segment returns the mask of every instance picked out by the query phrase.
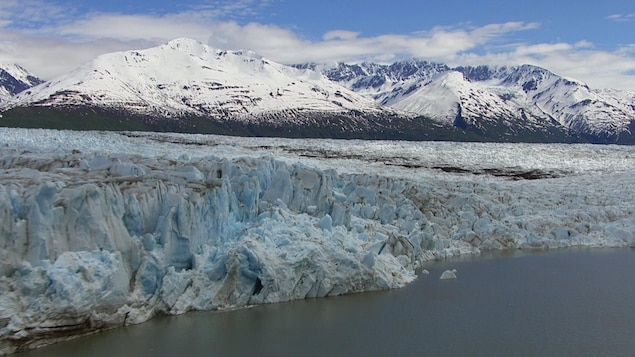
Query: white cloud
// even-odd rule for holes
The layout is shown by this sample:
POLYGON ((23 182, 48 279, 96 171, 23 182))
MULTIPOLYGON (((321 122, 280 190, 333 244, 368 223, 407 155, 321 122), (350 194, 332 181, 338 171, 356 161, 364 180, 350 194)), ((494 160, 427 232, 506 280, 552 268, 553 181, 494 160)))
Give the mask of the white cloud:
POLYGON ((578 49, 587 48, 592 48, 594 47, 593 43, 590 42, 586 40, 582 40, 577 42, 574 44, 574 47, 578 49))
POLYGON ((612 52, 595 50, 593 43, 583 40, 573 43, 510 43, 508 39, 518 32, 536 30, 540 25, 536 23, 510 22, 477 27, 467 24, 460 27, 438 27, 410 34, 387 34, 376 36, 364 36, 359 32, 344 30, 328 31, 317 41, 300 37, 293 30, 274 25, 255 22, 244 24, 233 21, 216 21, 218 14, 234 13, 239 16, 253 10, 250 6, 266 6, 267 1, 250 0, 210 2, 182 13, 159 15, 136 15, 105 13, 90 13, 78 18, 67 17, 54 7, 47 8, 42 0, 1 0, 0 11, 0 62, 16 62, 47 79, 78 66, 103 53, 123 50, 147 48, 180 37, 189 37, 222 49, 250 49, 276 61, 287 63, 344 61, 355 62, 365 60, 387 62, 406 57, 418 57, 454 65, 479 64, 517 64, 530 63, 545 67, 557 73, 588 82, 592 87, 610 87, 635 89, 635 58, 632 46, 624 46, 612 52), (27 16, 27 12, 19 6, 24 3, 44 6, 37 11, 59 17, 58 21, 36 22, 23 28, 14 28, 9 23, 12 19, 27 16))
POLYGON ((332 30, 323 35, 323 40, 327 41, 340 39, 341 40, 351 40, 356 39, 359 35, 361 33, 357 32, 350 31, 344 30, 332 30))
POLYGON ((201 3, 193 7, 193 12, 204 15, 211 18, 223 18, 236 19, 257 16, 262 9, 267 7, 277 0, 206 0, 201 3))
POLYGON ((570 44, 566 43, 555 43, 553 44, 547 44, 525 45, 521 45, 517 47, 514 53, 519 56, 529 56, 542 57, 547 56, 564 51, 570 51, 574 46, 570 44))
POLYGON ((592 44, 587 41, 583 41, 573 45, 565 43, 526 45, 521 45, 511 51, 493 54, 478 55, 470 53, 459 56, 450 65, 463 64, 476 65, 485 63, 499 65, 509 65, 532 64, 546 68, 557 74, 584 81, 593 88, 611 88, 635 90, 635 59, 631 46, 622 47, 612 52, 594 50, 592 44))
POLYGON ((22 27, 28 27, 38 26, 43 24, 62 21, 69 18, 75 11, 73 8, 64 8, 43 0, 2 0, 0 3, 0 27, 6 27, 14 24, 18 24, 22 27))
POLYGON ((630 13, 628 14, 614 14, 606 17, 606 19, 611 21, 618 22, 626 22, 635 20, 635 13, 630 13))
POLYGON ((161 16, 108 14, 95 14, 89 17, 70 23, 59 26, 40 29, 40 34, 54 34, 62 38, 75 39, 87 41, 108 38, 124 41, 142 40, 161 41, 178 37, 189 37, 197 39, 202 39, 209 35, 209 27, 195 16, 186 17, 182 14, 161 16))
POLYGON ((522 31, 530 30, 534 30, 540 27, 540 24, 534 22, 530 23, 518 22, 509 22, 501 24, 490 24, 476 29, 472 31, 472 35, 481 42, 484 42, 491 39, 497 38, 504 34, 522 31))

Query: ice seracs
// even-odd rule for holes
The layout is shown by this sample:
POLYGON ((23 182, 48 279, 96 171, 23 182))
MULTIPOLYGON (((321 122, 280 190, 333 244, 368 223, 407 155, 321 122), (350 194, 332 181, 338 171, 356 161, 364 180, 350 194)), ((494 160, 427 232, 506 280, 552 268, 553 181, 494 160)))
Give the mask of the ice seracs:
POLYGON ((266 139, 131 132, 76 132, 0 128, 0 354, 24 349, 104 328, 143 322, 157 315, 240 307, 249 305, 401 287, 415 279, 417 270, 427 261, 455 255, 479 253, 482 249, 516 249, 582 246, 629 246, 635 242, 634 206, 635 192, 623 188, 635 186, 635 156, 631 147, 499 144, 266 139), (548 179, 514 179, 513 170, 554 171, 548 179), (450 173, 437 168, 451 165, 465 169, 450 173))
POLYGON ((378 222, 374 215, 362 220, 353 214, 345 195, 337 193, 343 183, 335 172, 285 164, 270 157, 243 158, 231 160, 207 157, 174 161, 159 157, 141 157, 123 154, 99 155, 60 152, 51 156, 3 150, 2 155, 2 179, 0 185, 1 248, 0 309, 0 353, 66 338, 65 329, 80 334, 107 327, 141 322, 158 314, 231 308, 249 305, 401 287, 415 278, 414 270, 423 257, 394 238, 400 234, 402 221, 413 221, 417 212, 409 208, 397 215, 396 210, 404 204, 387 197, 385 210, 395 225, 378 222), (374 226, 377 234, 366 235, 364 226, 374 226))

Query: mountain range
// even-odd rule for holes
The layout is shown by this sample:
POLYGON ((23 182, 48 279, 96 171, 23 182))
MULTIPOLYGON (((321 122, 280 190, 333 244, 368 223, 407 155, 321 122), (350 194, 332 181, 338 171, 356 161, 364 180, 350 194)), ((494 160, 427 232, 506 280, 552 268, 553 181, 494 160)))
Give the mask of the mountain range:
POLYGON ((378 103, 394 109, 419 114, 456 127, 469 128, 485 135, 494 128, 502 128, 504 133, 511 135, 517 130, 564 132, 572 140, 596 142, 618 142, 632 139, 635 115, 635 92, 611 90, 598 91, 579 81, 559 76, 543 68, 531 65, 494 67, 490 66, 459 67, 451 68, 445 65, 418 60, 407 60, 388 65, 380 65, 372 63, 323 65, 302 65, 297 67, 321 71, 329 78, 356 92, 372 98, 378 103))
POLYGON ((84 129, 139 130, 194 132, 238 135, 382 139, 613 143, 635 144, 635 92, 614 90, 594 90, 582 82, 557 75, 546 69, 530 65, 514 66, 465 66, 452 68, 444 64, 412 59, 388 64, 364 63, 302 64, 291 66, 280 64, 248 51, 227 51, 213 48, 190 39, 177 39, 160 46, 144 50, 105 54, 70 72, 44 83, 18 66, 4 66, 0 74, 0 126, 11 126, 84 129))

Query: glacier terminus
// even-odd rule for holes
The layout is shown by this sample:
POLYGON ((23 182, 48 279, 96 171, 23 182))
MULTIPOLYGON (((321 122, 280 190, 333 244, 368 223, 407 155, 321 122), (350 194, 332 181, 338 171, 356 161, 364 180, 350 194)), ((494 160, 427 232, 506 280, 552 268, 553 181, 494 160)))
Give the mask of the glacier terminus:
POLYGON ((268 303, 402 287, 416 279, 416 270, 429 260, 496 249, 541 249, 576 246, 626 247, 635 244, 635 181, 635 148, 627 146, 375 141, 350 140, 246 138, 203 135, 138 132, 84 132, 1 128, 0 137, 0 354, 41 346, 107 328, 140 323, 156 316, 198 310, 222 310, 268 303))

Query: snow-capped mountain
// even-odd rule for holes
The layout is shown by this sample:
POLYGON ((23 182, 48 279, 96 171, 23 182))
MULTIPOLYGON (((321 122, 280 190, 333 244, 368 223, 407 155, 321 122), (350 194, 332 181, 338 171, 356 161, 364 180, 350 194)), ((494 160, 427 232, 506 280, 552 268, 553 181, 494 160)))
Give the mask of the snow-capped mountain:
POLYGON ((14 95, 34 86, 44 82, 44 81, 40 79, 20 66, 13 64, 7 64, 5 65, 0 65, 0 103, 7 101, 14 95))
POLYGON ((472 66, 451 68, 445 65, 416 60, 409 60, 386 65, 379 65, 375 63, 323 65, 303 65, 298 67, 321 71, 329 78, 357 92, 373 99, 379 104, 429 117, 441 122, 483 131, 502 130, 512 132, 519 128, 540 132, 560 132, 577 140, 587 140, 595 142, 632 142, 635 126, 635 96, 633 92, 612 90, 594 91, 582 82, 559 76, 543 68, 529 65, 508 67, 472 66))
MULTIPOLYGON (((385 65, 372 63, 350 64, 309 64, 290 66, 277 63, 249 51, 229 51, 212 48, 191 39, 176 39, 166 44, 145 50, 110 53, 53 80, 22 91, 0 105, 2 126, 195 132, 238 135, 381 139, 486 141, 585 142, 635 144, 635 92, 591 89, 584 83, 559 76, 543 68, 529 65, 509 67, 480 66, 451 68, 444 64, 412 59, 385 65)), ((30 87, 27 73, 10 78, 24 78, 21 85, 13 84, 14 92, 30 87)))
POLYGON ((406 61, 397 62, 390 65, 383 65, 372 63, 352 64, 337 63, 333 65, 303 64, 294 66, 298 68, 316 70, 325 74, 329 79, 342 84, 355 91, 372 97, 383 105, 390 105, 391 101, 397 94, 406 95, 418 87, 420 82, 427 82, 436 74, 451 70, 447 65, 411 59, 406 61), (403 94, 403 89, 395 90, 395 83, 402 83, 406 88, 403 94), (407 84, 413 84, 409 88, 407 84))
POLYGON ((289 121, 302 119, 304 114, 324 113, 347 115, 351 111, 375 115, 391 112, 376 105, 373 101, 333 83, 320 73, 300 70, 279 64, 248 51, 227 51, 216 49, 190 39, 176 39, 166 44, 145 50, 112 53, 100 56, 91 62, 47 83, 37 86, 14 97, 7 107, 63 107, 74 108, 86 106, 154 117, 173 118, 195 117, 232 119, 247 122, 262 120, 289 121))

